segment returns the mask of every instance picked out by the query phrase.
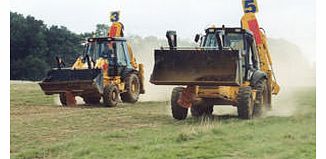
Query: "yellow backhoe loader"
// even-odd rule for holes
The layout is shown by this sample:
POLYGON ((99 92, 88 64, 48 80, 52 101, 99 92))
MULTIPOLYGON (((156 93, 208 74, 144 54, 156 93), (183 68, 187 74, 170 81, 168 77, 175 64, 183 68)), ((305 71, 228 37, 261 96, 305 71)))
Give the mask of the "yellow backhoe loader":
POLYGON ((267 43, 267 39, 264 32, 259 26, 255 14, 258 10, 257 3, 255 0, 243 0, 244 15, 241 20, 241 27, 211 27, 206 29, 203 36, 197 34, 195 38, 195 42, 199 43, 199 47, 188 48, 177 47, 177 36, 175 31, 168 31, 166 35, 168 40, 169 47, 154 50, 155 63, 150 82, 157 85, 177 85, 186 87, 175 87, 172 92, 171 101, 172 114, 175 119, 182 120, 186 118, 190 107, 192 116, 196 117, 212 115, 214 105, 232 105, 237 107, 239 118, 244 119, 250 119, 255 116, 260 116, 267 110, 271 109, 272 98, 272 94, 277 95, 280 89, 276 81, 273 71, 271 58, 267 43))
POLYGON ((62 106, 75 105, 76 103, 75 96, 79 96, 83 98, 84 102, 91 105, 100 103, 100 99, 103 98, 104 105, 110 107, 117 105, 121 98, 122 102, 133 103, 137 102, 139 98, 139 95, 145 93, 144 86, 144 68, 143 64, 137 64, 130 45, 123 36, 123 25, 118 20, 118 12, 112 12, 111 17, 112 24, 108 32, 108 37, 89 38, 85 46, 84 55, 78 58, 71 68, 62 68, 62 60, 57 57, 57 68, 50 70, 45 78, 39 84, 46 95, 59 94, 60 99, 62 106))

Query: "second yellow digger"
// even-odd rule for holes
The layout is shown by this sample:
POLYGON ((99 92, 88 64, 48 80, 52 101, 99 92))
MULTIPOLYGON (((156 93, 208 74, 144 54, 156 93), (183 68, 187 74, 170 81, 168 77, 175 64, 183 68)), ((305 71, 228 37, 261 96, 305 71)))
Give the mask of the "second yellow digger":
POLYGON ((137 102, 140 94, 144 94, 144 68, 143 64, 137 64, 131 48, 127 41, 123 36, 123 25, 119 21, 119 12, 111 12, 111 18, 112 24, 108 32, 108 36, 106 37, 89 38, 86 43, 85 48, 84 55, 78 58, 72 67, 62 68, 63 63, 61 59, 57 57, 57 68, 50 70, 40 85, 46 95, 59 94, 60 99, 62 106, 76 105, 75 95, 83 98, 84 102, 91 105, 100 103, 100 99, 103 98, 104 105, 111 107, 117 105, 121 98, 122 102, 133 103, 137 102))
POLYGON ((177 36, 175 31, 168 31, 166 35, 169 43, 169 47, 155 50, 155 63, 150 82, 157 85, 182 85, 187 87, 175 87, 172 92, 171 101, 172 114, 175 119, 182 120, 186 118, 188 113, 188 109, 191 109, 192 116, 196 117, 212 114, 214 105, 232 105, 237 107, 239 117, 242 119, 250 119, 255 116, 259 116, 267 110, 271 108, 272 98, 272 94, 278 94, 280 89, 275 79, 272 66, 272 60, 268 49, 266 36, 259 26, 255 14, 258 10, 257 3, 255 0, 243 0, 244 15, 241 20, 242 27, 237 27, 233 28, 227 27, 211 27, 205 30, 204 36, 196 35, 195 41, 199 43, 199 47, 191 48, 185 48, 177 47, 177 36))

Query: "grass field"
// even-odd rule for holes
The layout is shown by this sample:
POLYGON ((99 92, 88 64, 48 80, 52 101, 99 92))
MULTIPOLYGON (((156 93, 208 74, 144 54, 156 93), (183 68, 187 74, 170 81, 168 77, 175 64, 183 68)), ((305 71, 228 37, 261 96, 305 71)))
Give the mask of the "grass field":
POLYGON ((281 109, 290 107, 291 114, 277 115, 278 110, 267 117, 250 121, 237 120, 235 112, 223 115, 217 106, 214 111, 215 116, 213 120, 196 120, 190 117, 184 121, 176 121, 171 118, 169 107, 169 102, 141 102, 133 105, 129 104, 122 104, 114 108, 107 108, 99 106, 88 106, 84 105, 70 108, 64 108, 55 104, 55 96, 45 96, 36 84, 27 84, 11 83, 11 110, 10 114, 11 124, 11 143, 10 147, 11 158, 112 158, 121 158, 125 159, 132 158, 160 158, 164 159, 173 158, 212 158, 249 159, 253 158, 264 159, 298 159, 305 158, 310 159, 315 158, 316 145, 315 94, 315 88, 299 88, 294 90, 292 94, 284 99, 280 98, 275 100, 275 107, 281 109))

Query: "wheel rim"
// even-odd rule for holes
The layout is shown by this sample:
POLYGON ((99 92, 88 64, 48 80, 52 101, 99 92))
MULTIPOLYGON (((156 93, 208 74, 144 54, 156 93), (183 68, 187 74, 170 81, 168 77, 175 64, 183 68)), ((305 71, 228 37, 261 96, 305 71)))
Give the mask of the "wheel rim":
POLYGON ((112 98, 115 102, 117 95, 117 94, 114 90, 112 93, 112 98))
POLYGON ((138 86, 136 80, 133 80, 131 86, 131 91, 134 95, 135 94, 138 92, 138 86))

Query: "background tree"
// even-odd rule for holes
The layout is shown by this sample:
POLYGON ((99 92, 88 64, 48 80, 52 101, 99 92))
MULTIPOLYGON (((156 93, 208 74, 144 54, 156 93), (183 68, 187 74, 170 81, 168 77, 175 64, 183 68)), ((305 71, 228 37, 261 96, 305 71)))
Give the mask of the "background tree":
POLYGON ((104 24, 97 24, 96 27, 95 35, 96 37, 100 37, 107 36, 108 31, 109 27, 108 25, 104 24))
POLYGON ((11 12, 10 15, 10 50, 11 48, 10 57, 10 80, 39 80, 43 78, 51 67, 55 67, 55 56, 59 56, 63 58, 66 63, 69 64, 73 63, 78 55, 82 53, 82 48, 81 43, 83 40, 82 36, 71 32, 66 27, 60 26, 61 27, 55 26, 47 27, 42 20, 36 20, 34 17, 30 16, 25 17, 21 14, 11 12))

